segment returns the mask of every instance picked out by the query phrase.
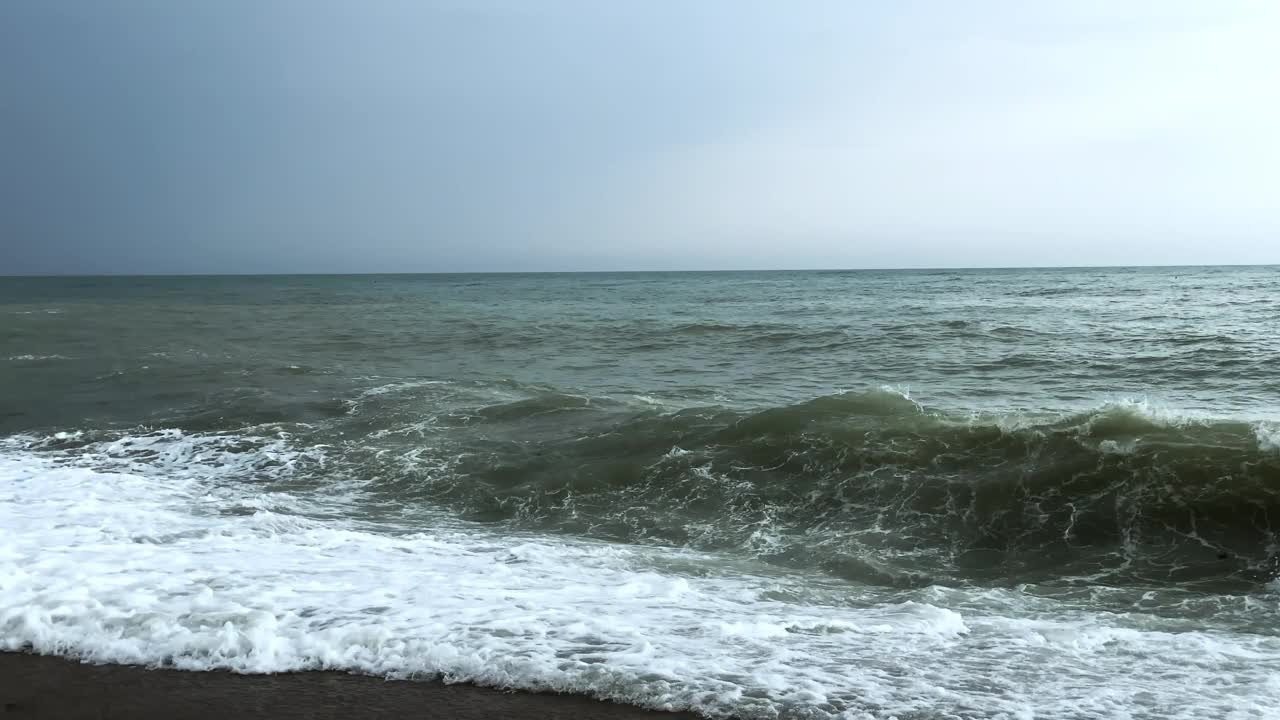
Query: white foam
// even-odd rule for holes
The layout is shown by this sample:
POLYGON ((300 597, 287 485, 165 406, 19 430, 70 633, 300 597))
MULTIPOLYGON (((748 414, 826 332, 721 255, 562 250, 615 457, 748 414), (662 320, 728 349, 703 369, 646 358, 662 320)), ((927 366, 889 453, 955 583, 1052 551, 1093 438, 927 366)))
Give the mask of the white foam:
POLYGON ((1108 439, 1099 443, 1098 450, 1104 454, 1119 455, 1131 455, 1137 450, 1138 444, 1136 440, 1117 441, 1108 439))
POLYGON ((33 361, 56 360, 64 360, 71 359, 66 356, 56 354, 48 355, 42 355, 25 354, 21 355, 11 356, 7 359, 10 361, 33 361))
POLYGON ((1280 423, 1270 422, 1265 422, 1255 425, 1255 434, 1260 448, 1264 451, 1269 451, 1280 452, 1280 423))
MULTIPOLYGON (((1126 418, 1144 422, 1156 427, 1169 428, 1181 428, 1210 425, 1226 418, 1205 411, 1171 406, 1140 397, 1113 397, 1095 405, 1061 409, 1057 412, 991 411, 972 412, 966 419, 970 425, 994 424, 1005 432, 1019 432, 1065 421, 1078 420, 1077 430, 1088 434, 1096 424, 1126 418)), ((1103 442, 1101 449, 1105 452, 1130 453, 1136 446, 1103 442)))
POLYGON ((293 449, 287 435, 263 438, 166 432, 90 445, 75 452, 31 451, 32 440, 0 446, 0 645, 109 661, 256 672, 336 668, 389 676, 439 675, 497 686, 582 692, 658 708, 693 708, 712 715, 880 718, 908 716, 1038 718, 1280 718, 1280 639, 1270 635, 1192 629, 1155 616, 1102 614, 1007 590, 923 590, 913 595, 791 575, 698 553, 499 532, 437 516, 421 531, 359 519, 360 486, 328 492, 324 503, 344 503, 353 511, 336 520, 314 497, 271 492, 269 483, 324 461, 324 448, 293 449))
POLYGON ((1121 398, 1112 401, 1103 406, 1102 414, 1109 412, 1127 414, 1163 427, 1185 427, 1191 425, 1205 425, 1220 420, 1220 416, 1201 410, 1173 406, 1143 397, 1141 398, 1121 398))
POLYGON ((362 392, 356 397, 359 399, 374 397, 409 390, 436 385, 445 385, 452 384, 448 381, 438 380, 413 380, 411 381, 400 381, 373 387, 362 392))
MULTIPOLYGON (((353 399, 346 401, 350 413, 354 415, 363 411, 363 407, 366 402, 380 397, 432 386, 445 385, 452 385, 450 381, 436 380, 399 380, 369 388, 363 391, 353 399)), ((380 378, 370 377, 369 379, 382 379, 380 378)))

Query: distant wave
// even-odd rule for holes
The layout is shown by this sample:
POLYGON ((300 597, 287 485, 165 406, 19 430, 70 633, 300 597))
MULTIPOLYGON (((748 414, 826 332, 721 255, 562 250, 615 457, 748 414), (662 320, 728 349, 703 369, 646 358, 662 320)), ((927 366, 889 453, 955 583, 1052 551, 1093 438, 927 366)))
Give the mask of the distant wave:
POLYGON ((1075 294, 1079 294, 1081 290, 1075 287, 1062 287, 1060 288, 1037 288, 1029 290, 1019 291, 1013 294, 1019 297, 1054 297, 1075 294))

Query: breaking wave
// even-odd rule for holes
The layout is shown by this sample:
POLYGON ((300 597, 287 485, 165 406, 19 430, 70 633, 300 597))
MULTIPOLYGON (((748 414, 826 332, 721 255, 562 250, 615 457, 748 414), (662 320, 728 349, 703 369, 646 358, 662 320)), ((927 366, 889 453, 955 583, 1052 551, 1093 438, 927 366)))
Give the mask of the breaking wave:
MULTIPOLYGON (((389 384, 365 391, 327 422, 317 425, 260 425, 273 433, 283 429, 308 460, 299 481, 318 489, 359 482, 368 496, 388 505, 445 509, 467 520, 609 540, 733 553, 791 568, 817 569, 836 577, 874 584, 913 587, 945 581, 1001 585, 1071 579, 1120 585, 1146 584, 1244 590, 1276 578, 1280 551, 1280 433, 1274 423, 1200 418, 1159 411, 1141 403, 1117 403, 1062 417, 946 413, 888 389, 823 396, 798 404, 752 410, 711 406, 674 409, 648 398, 596 398, 569 392, 503 386, 496 402, 479 402, 453 384, 426 381, 389 384)), ((95 467, 166 463, 183 473, 229 461, 224 439, 196 415, 185 455, 175 461, 156 448, 161 434, 30 441, 33 448, 57 449, 95 467)), ((276 436, 236 435, 237 462, 270 470, 285 463, 276 436)))
POLYGON ((699 407, 667 413, 593 409, 582 397, 549 394, 441 419, 475 424, 476 432, 430 450, 351 447, 346 459, 359 463, 387 495, 444 504, 477 521, 504 521, 631 542, 653 542, 706 549, 735 549, 788 565, 816 566, 854 580, 915 584, 950 579, 1015 583, 1071 575, 1112 582, 1254 584, 1275 577, 1280 517, 1280 460, 1273 426, 1260 423, 1184 418, 1129 402, 1057 419, 948 415, 930 410, 893 391, 824 396, 801 404, 748 412, 699 407), (520 422, 523 435, 538 417, 555 417, 533 441, 511 442, 502 426, 520 422))

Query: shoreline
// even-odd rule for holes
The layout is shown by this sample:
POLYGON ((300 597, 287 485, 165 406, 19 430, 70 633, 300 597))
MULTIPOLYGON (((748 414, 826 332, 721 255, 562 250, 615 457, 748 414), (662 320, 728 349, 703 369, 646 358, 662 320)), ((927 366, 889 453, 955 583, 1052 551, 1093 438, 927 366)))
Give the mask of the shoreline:
POLYGON ((456 718, 460 720, 496 718, 539 718, 585 720, 696 720, 700 717, 691 713, 654 711, 577 695, 512 691, 436 681, 393 680, 333 671, 310 671, 255 676, 221 671, 198 672, 125 665, 98 665, 62 657, 0 651, 0 714, 7 718, 31 718, 105 720, 189 718, 193 720, 287 719, 348 720, 355 718, 456 718))

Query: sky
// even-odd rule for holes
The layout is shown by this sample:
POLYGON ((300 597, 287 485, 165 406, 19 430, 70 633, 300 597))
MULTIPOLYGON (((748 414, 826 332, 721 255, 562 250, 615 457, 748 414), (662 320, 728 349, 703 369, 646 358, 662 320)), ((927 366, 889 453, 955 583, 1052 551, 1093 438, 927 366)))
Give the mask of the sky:
POLYGON ((0 274, 378 272, 1046 266, 1280 263, 1280 2, 1243 0, 779 2, 730 1, 322 0, 7 0, 0 4, 0 274))

